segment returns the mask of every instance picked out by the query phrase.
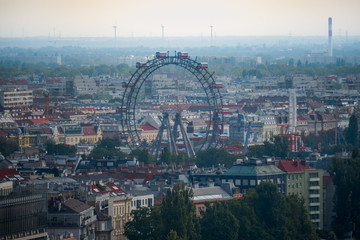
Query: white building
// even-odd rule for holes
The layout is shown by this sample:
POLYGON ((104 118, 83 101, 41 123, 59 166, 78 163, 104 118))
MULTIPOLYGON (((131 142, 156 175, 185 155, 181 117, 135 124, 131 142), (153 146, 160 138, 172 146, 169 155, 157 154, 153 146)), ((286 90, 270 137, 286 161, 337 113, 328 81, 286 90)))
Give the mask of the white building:
POLYGON ((83 75, 78 75, 74 77, 74 83, 75 95, 94 94, 96 94, 98 90, 95 79, 94 78, 83 75))

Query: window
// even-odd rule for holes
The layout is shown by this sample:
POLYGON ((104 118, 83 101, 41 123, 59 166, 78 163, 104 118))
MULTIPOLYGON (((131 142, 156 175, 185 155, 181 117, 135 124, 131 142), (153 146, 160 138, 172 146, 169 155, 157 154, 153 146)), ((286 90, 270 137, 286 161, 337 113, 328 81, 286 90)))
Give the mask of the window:
POLYGON ((248 179, 243 179, 243 184, 244 186, 248 186, 249 182, 248 183, 248 179))
POLYGON ((256 180, 250 180, 250 184, 251 186, 255 186, 256 184, 256 180))
POLYGON ((102 222, 101 225, 101 230, 104 231, 105 229, 105 222, 102 222))
POLYGON ((235 185, 241 185, 241 180, 240 179, 236 179, 235 181, 235 185))

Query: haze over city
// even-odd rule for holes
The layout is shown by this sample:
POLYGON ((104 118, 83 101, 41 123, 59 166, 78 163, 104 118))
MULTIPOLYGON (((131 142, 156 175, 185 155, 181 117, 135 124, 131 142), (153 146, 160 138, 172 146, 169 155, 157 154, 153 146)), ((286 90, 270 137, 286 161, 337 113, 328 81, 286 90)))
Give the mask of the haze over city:
POLYGON ((264 0, 247 1, 239 0, 227 0, 223 1, 209 0, 192 1, 188 0, 179 1, 157 0, 148 1, 112 0, 99 1, 93 0, 81 0, 77 1, 63 0, 46 1, 42 0, 0 0, 0 38, 13 37, 55 36, 68 37, 114 37, 114 30, 113 26, 117 25, 117 37, 161 37, 163 24, 165 37, 188 36, 210 36, 210 25, 213 25, 213 36, 327 36, 327 18, 331 16, 334 20, 333 27, 334 36, 347 34, 351 36, 360 35, 360 29, 357 25, 360 21, 360 16, 357 11, 360 7, 360 1, 356 0, 339 1, 335 0, 302 1, 264 0))

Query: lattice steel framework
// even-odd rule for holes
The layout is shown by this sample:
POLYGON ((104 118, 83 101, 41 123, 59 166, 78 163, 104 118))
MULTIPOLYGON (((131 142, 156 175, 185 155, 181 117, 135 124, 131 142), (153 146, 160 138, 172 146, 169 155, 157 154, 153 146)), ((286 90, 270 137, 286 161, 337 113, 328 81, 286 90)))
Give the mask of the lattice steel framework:
POLYGON ((122 135, 126 136, 127 142, 130 148, 133 149, 141 147, 145 147, 140 140, 139 130, 135 119, 136 101, 141 88, 146 79, 155 71, 162 67, 169 65, 176 65, 185 69, 195 76, 202 86, 203 90, 205 91, 209 108, 210 123, 207 127, 206 132, 206 136, 200 145, 196 150, 198 151, 204 148, 216 147, 220 133, 222 120, 222 108, 223 106, 221 94, 214 78, 214 73, 210 73, 207 68, 203 68, 201 63, 189 57, 184 58, 176 55, 176 51, 174 56, 169 56, 169 52, 165 57, 157 57, 150 59, 135 71, 126 85, 122 100, 121 115, 122 135), (212 131, 210 131, 210 127, 212 127, 212 131))

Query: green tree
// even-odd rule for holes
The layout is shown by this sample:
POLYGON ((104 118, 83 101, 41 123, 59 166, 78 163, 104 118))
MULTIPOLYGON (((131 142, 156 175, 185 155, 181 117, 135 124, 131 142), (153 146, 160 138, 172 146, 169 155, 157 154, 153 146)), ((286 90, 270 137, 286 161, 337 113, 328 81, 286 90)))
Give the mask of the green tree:
POLYGON ((304 199, 296 195, 290 195, 285 197, 285 211, 284 213, 286 217, 286 230, 288 238, 301 240, 304 239, 317 239, 316 234, 311 221, 310 220, 307 209, 306 210, 304 199))
POLYGON ((160 156, 160 162, 170 164, 175 163, 176 158, 176 154, 171 153, 168 148, 169 147, 165 147, 161 153, 160 156))
POLYGON ((320 239, 329 240, 337 240, 336 236, 332 231, 325 229, 319 229, 317 230, 316 231, 316 232, 320 239))
POLYGON ((258 220, 263 226, 265 231, 271 234, 276 239, 285 239, 286 228, 285 227, 284 207, 284 197, 278 190, 277 186, 269 182, 263 182, 255 188, 250 190, 247 194, 247 200, 250 201, 250 205, 252 203, 258 220))
POLYGON ((55 177, 59 177, 60 176, 60 172, 58 168, 54 167, 53 166, 52 173, 53 173, 55 177))
POLYGON ((183 239, 178 236, 176 231, 172 230, 171 230, 168 235, 166 239, 169 240, 181 240, 183 239))
POLYGON ((249 147, 249 151, 247 155, 251 157, 261 157, 265 155, 270 156, 275 156, 277 157, 286 158, 290 157, 291 153, 290 151, 289 142, 286 136, 274 136, 272 142, 266 141, 265 141, 263 145, 249 147))
POLYGON ((238 237, 239 226, 239 222, 237 218, 231 213, 227 205, 219 202, 215 202, 212 208, 208 203, 206 207, 206 212, 204 212, 201 221, 201 227, 202 239, 210 240, 213 239, 215 240, 220 239, 237 239, 238 237))
POLYGON ((347 130, 346 135, 347 143, 352 145, 352 147, 357 148, 359 147, 359 142, 358 129, 358 125, 357 118, 355 114, 352 114, 349 120, 349 126, 347 130))
POLYGON ((118 138, 104 138, 106 139, 102 139, 97 146, 97 147, 109 149, 107 150, 114 150, 118 147, 122 146, 123 145, 118 138))
POLYGON ((55 141, 51 140, 47 140, 45 143, 45 148, 47 152, 48 155, 74 155, 76 152, 76 148, 77 147, 68 145, 62 144, 56 144, 55 141))
POLYGON ((231 154, 226 151, 225 149, 221 148, 210 148, 210 149, 199 151, 196 158, 196 164, 200 167, 209 167, 216 166, 220 164, 222 165, 223 164, 227 167, 229 167, 233 165, 237 158, 237 156, 231 154))
POLYGON ((196 216, 195 211, 195 207, 192 201, 193 193, 191 189, 187 189, 184 184, 176 184, 172 190, 169 189, 160 207, 160 231, 161 235, 166 237, 171 231, 175 231, 180 238, 185 239, 192 240, 201 239, 199 219, 196 216))
POLYGON ((335 217, 332 223, 333 228, 335 233, 338 237, 342 237, 350 230, 349 226, 356 221, 359 227, 359 219, 358 215, 353 215, 359 213, 358 199, 355 199, 351 196, 359 197, 359 188, 352 183, 359 183, 359 173, 355 171, 360 171, 359 166, 359 158, 349 160, 349 161, 341 159, 334 158, 330 167, 329 172, 334 176, 333 181, 336 187, 334 197, 334 207, 335 217))
POLYGON ((268 182, 262 182, 254 189, 250 189, 245 196, 244 200, 248 206, 252 207, 256 216, 256 221, 258 224, 255 228, 251 228, 246 232, 254 234, 253 229, 263 229, 264 232, 259 232, 263 239, 317 239, 314 228, 310 221, 308 214, 302 199, 300 199, 296 196, 286 196, 279 192, 277 187, 275 184, 268 182))
POLYGON ((154 162, 154 160, 153 158, 147 149, 135 149, 130 153, 130 157, 134 157, 138 159, 139 162, 144 162, 142 163, 148 164, 154 162))
POLYGON ((156 209, 152 208, 145 208, 145 207, 137 210, 133 210, 131 213, 132 217, 132 221, 126 222, 124 229, 124 235, 130 240, 155 240, 159 239, 159 230, 156 219, 157 217, 156 209))
POLYGON ((121 159, 127 158, 128 156, 127 154, 119 150, 118 147, 123 146, 123 142, 122 144, 119 139, 115 138, 104 138, 106 139, 101 140, 97 146, 93 149, 87 158, 90 159, 97 159, 110 158, 117 157, 121 159))
POLYGON ((19 146, 17 142, 13 140, 11 140, 1 136, 0 139, 0 153, 5 157, 7 157, 14 152, 19 150, 19 146))

